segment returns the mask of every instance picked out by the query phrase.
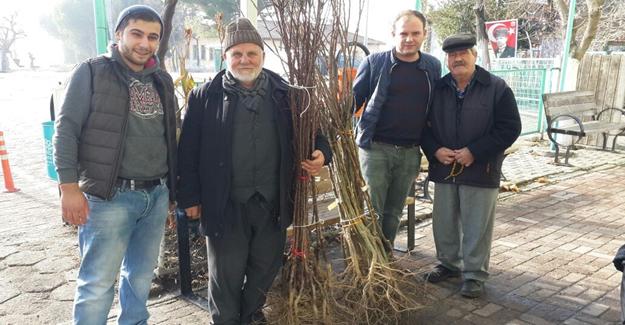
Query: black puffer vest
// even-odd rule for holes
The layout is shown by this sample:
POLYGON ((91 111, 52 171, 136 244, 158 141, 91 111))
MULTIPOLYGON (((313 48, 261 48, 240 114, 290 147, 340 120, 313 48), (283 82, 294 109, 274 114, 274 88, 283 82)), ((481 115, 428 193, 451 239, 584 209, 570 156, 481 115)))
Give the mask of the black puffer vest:
MULTIPOLYGON (((83 192, 109 200, 114 196, 114 186, 117 178, 125 140, 129 109, 129 101, 128 82, 120 64, 108 57, 101 56, 88 61, 92 78, 92 93, 89 116, 81 134, 78 154, 79 166, 79 186, 83 192)), ((176 170, 176 121, 175 117, 176 105, 172 78, 165 71, 157 70, 153 75, 155 87, 159 94, 163 106, 168 150, 168 186, 170 190, 170 197, 173 201, 176 170)))

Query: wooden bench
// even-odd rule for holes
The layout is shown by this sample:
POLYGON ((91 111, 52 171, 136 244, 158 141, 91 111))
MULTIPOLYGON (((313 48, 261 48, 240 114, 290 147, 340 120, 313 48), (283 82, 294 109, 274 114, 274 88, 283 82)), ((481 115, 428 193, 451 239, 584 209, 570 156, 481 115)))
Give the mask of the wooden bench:
POLYGON ((566 147, 565 160, 565 164, 568 164, 570 149, 583 138, 591 134, 603 135, 603 144, 602 149, 605 150, 607 144, 608 136, 614 136, 611 149, 614 151, 616 143, 617 137, 625 133, 625 122, 621 117, 625 114, 624 110, 617 108, 608 108, 602 109, 596 104, 594 91, 569 91, 547 94, 543 94, 543 98, 544 110, 547 122, 547 133, 549 138, 555 147, 555 162, 559 164, 559 146, 566 147), (556 135, 567 135, 572 138, 562 136, 556 137, 556 135))

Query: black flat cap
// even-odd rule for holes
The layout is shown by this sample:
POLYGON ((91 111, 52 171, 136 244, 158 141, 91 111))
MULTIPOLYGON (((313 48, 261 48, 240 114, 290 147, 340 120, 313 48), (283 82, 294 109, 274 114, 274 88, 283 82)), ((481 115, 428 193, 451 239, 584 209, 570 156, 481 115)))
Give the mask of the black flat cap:
POLYGON ((447 53, 460 50, 468 49, 474 47, 476 44, 476 39, 474 35, 466 33, 460 33, 462 34, 457 34, 447 37, 443 42, 442 50, 447 53))

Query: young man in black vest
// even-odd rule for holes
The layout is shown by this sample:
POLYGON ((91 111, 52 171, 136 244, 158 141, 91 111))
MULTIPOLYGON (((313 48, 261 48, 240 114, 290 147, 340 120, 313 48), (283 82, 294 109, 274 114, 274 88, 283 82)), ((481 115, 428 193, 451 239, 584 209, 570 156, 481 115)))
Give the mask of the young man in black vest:
POLYGON ((118 317, 118 324, 146 324, 149 316, 146 306, 168 210, 169 202, 173 202, 175 180, 176 142, 175 118, 176 104, 172 79, 166 72, 160 70, 158 60, 154 55, 159 45, 162 29, 162 22, 157 12, 146 6, 139 5, 126 8, 120 13, 115 30, 116 43, 111 46, 108 54, 84 62, 76 68, 67 86, 66 95, 57 120, 54 140, 55 162, 60 182, 62 214, 66 222, 79 226, 78 232, 81 261, 74 304, 74 324, 105 324, 114 297, 114 285, 118 272, 121 312, 118 317))
MULTIPOLYGON (((211 82, 193 91, 188 101, 189 109, 184 119, 179 148, 180 163, 178 203, 190 218, 201 217, 201 229, 207 237, 209 283, 208 298, 213 324, 245 324, 262 322, 264 318, 261 310, 267 293, 282 263, 287 227, 292 223, 293 205, 293 193, 297 164, 294 160, 292 112, 289 102, 289 85, 275 73, 263 68, 264 58, 263 43, 259 34, 249 20, 241 17, 227 26, 224 48, 226 69, 217 74, 211 82)), ((331 160, 331 152, 327 140, 319 134, 310 159, 300 163, 310 176, 317 174, 322 166, 331 160)))

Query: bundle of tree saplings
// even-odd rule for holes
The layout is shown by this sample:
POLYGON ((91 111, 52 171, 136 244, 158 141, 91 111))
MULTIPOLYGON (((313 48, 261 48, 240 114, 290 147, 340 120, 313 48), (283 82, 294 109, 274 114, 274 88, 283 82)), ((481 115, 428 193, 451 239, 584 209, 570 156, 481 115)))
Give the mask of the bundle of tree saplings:
MULTIPOLYGON (((319 251, 314 251, 310 244, 313 235, 318 236, 315 240, 321 241, 320 231, 312 231, 317 223, 316 207, 314 179, 297 165, 294 196, 293 232, 289 244, 288 258, 281 277, 279 292, 280 297, 272 297, 270 316, 274 322, 285 324, 334 324, 330 290, 331 272, 329 268, 321 265, 319 251)), ((268 29, 280 35, 283 60, 283 65, 288 74, 290 106, 292 110, 292 122, 294 138, 295 161, 311 160, 311 153, 314 149, 314 140, 319 127, 319 102, 313 88, 317 83, 316 63, 318 50, 323 42, 323 35, 325 0, 303 1, 279 0, 271 0, 274 14, 271 21, 265 20, 260 24, 265 24, 268 29)), ((278 51, 279 46, 275 46, 273 50, 278 51)))
MULTIPOLYGON (((343 230, 343 246, 346 259, 346 268, 340 277, 340 285, 335 287, 334 295, 337 305, 352 322, 362 324, 390 324, 398 322, 403 312, 421 307, 414 298, 416 294, 416 285, 413 274, 400 270, 393 262, 390 243, 384 239, 363 178, 359 168, 358 151, 354 136, 354 102, 352 92, 352 82, 356 74, 355 57, 365 58, 360 48, 354 45, 356 39, 351 39, 348 32, 349 12, 349 3, 341 0, 329 0, 329 7, 332 8, 331 22, 326 28, 326 37, 321 51, 324 62, 320 65, 328 69, 325 78, 318 78, 316 90, 322 104, 320 114, 321 124, 325 133, 331 141, 331 147, 335 156, 329 168, 336 200, 334 205, 338 210, 343 230)), ((355 3, 362 8, 362 2, 355 3)))

